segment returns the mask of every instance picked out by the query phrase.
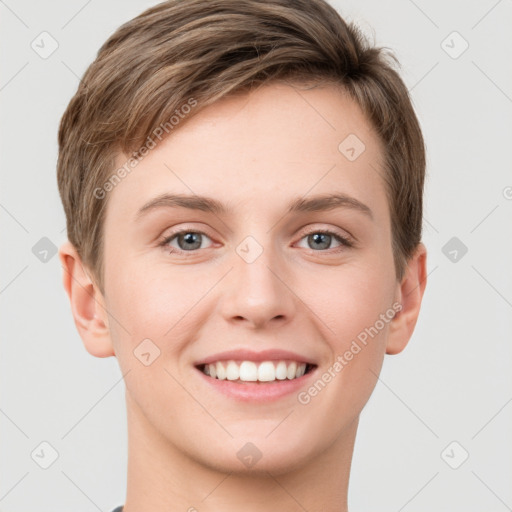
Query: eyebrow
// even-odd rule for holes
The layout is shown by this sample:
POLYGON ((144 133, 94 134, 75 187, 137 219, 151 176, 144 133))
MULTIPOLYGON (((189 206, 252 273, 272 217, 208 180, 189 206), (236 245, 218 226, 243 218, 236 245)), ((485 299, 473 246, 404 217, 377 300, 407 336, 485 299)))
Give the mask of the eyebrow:
MULTIPOLYGON (((136 214, 135 219, 136 221, 151 211, 160 208, 183 208, 208 212, 218 215, 228 214, 233 213, 232 208, 215 199, 203 196, 180 194, 171 194, 165 193, 150 200, 141 207, 136 214)), ((355 198, 342 193, 316 195, 308 198, 298 198, 291 201, 287 206, 287 213, 316 212, 332 210, 338 208, 346 208, 358 211, 373 219, 373 215, 371 209, 365 204, 355 198)))

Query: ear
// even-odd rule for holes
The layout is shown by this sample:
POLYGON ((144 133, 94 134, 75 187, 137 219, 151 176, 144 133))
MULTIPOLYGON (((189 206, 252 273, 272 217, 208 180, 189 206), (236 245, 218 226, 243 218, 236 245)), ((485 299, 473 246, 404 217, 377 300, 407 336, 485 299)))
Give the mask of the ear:
POLYGON ((107 315, 104 298, 98 287, 87 273, 75 247, 67 240, 59 249, 59 257, 63 270, 62 278, 64 287, 70 300, 72 312, 77 329, 87 351, 92 355, 98 357, 106 357, 115 355, 111 341, 107 315))
POLYGON ((427 279, 426 260, 426 248, 421 242, 417 248, 415 253, 409 260, 403 280, 397 286, 396 301, 400 303, 402 308, 391 321, 386 349, 386 354, 397 354, 403 350, 411 337, 415 327, 419 313, 427 279))

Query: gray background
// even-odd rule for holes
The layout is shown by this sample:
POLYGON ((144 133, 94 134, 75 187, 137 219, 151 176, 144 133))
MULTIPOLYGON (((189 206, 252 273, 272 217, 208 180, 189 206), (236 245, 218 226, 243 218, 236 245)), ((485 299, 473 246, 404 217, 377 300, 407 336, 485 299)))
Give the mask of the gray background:
MULTIPOLYGON (((402 76, 409 87, 424 130, 428 151, 424 241, 428 249, 428 284, 418 324, 410 344, 401 355, 387 357, 377 388, 362 415, 354 458, 349 500, 352 512, 369 511, 512 511, 512 360, 511 356, 512 308, 512 172, 512 0, 458 1, 395 0, 387 2, 346 0, 332 2, 347 20, 356 20, 369 35, 374 31, 377 44, 392 48, 402 63, 402 76), (460 56, 466 40, 470 47, 460 56), (469 249, 462 255, 461 242, 469 249)), ((1 317, 0 402, 0 511, 107 511, 124 502, 127 457, 124 393, 120 371, 114 358, 98 359, 87 354, 74 326, 68 301, 61 284, 61 268, 57 255, 40 253, 47 237, 57 248, 65 239, 65 220, 56 185, 57 124, 81 77, 102 42, 122 23, 156 2, 139 0, 39 2, 24 0, 0 0, 0 45, 1 171, 0 204, 1 240, 0 311, 1 317), (44 60, 30 45, 46 30, 60 45, 54 53, 44 60), (58 452, 58 458, 47 470, 40 467, 51 451, 42 447, 46 457, 37 457, 45 440, 58 452)))

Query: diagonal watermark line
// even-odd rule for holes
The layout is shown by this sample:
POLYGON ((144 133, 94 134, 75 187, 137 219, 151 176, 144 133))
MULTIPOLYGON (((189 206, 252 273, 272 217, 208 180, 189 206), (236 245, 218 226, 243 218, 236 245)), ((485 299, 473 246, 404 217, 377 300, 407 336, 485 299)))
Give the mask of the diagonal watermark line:
POLYGON ((270 269, 267 264, 267 268, 273 273, 275 277, 277 277, 295 296, 322 322, 325 327, 329 329, 332 333, 336 335, 335 331, 334 331, 310 308, 293 290, 271 269, 270 269))
POLYGON ((0 411, 15 427, 28 439, 29 439, 29 436, 13 421, 1 408, 0 411))
POLYGON ((480 19, 471 27, 471 31, 472 30, 484 20, 490 13, 493 10, 500 4, 502 0, 498 0, 480 19))
POLYGON ((408 292, 405 296, 406 297, 409 295, 419 287, 423 282, 427 280, 430 275, 440 266, 438 265, 436 265, 427 275, 425 278, 426 279, 421 280, 413 289, 408 292))
POLYGON ((470 232, 470 234, 474 232, 496 209, 501 205, 498 204, 473 228, 470 232))
POLYGON ((430 226, 438 235, 439 233, 439 232, 433 224, 428 221, 429 220, 425 218, 425 215, 423 218, 424 222, 430 226))
POLYGON ((370 162, 368 162, 369 166, 384 180, 384 183, 386 179, 385 175, 385 172, 383 173, 378 169, 370 162))
POLYGON ((393 394, 411 413, 430 431, 435 437, 439 439, 439 437, 436 433, 418 414, 401 398, 380 378, 378 374, 373 371, 374 370, 369 369, 370 372, 393 394))
POLYGON ((336 128, 318 111, 295 87, 292 86, 292 88, 303 100, 305 102, 325 121, 325 123, 329 125, 332 130, 336 131, 336 128))
POLYGON ((9 493, 30 473, 28 471, 24 476, 19 479, 6 493, 0 498, 0 502, 5 498, 6 498, 9 493))
POLYGON ((63 266, 61 264, 61 268, 70 275, 70 276, 87 294, 94 300, 97 305, 105 310, 109 317, 116 321, 116 322, 128 335, 132 335, 107 309, 95 298, 93 294, 89 293, 87 289, 63 266))
POLYGON ((29 63, 29 61, 27 61, 9 80, 3 85, 0 87, 0 91, 1 91, 25 68, 29 63))
MULTIPOLYGON (((303 199, 310 193, 312 189, 318 185, 324 178, 336 167, 336 163, 329 168, 329 170, 316 181, 302 196, 301 199, 303 199)), ((267 234, 278 224, 282 221, 282 219, 289 213, 285 213, 284 215, 273 224, 267 232, 267 234)))
MULTIPOLYGON (((75 73, 71 67, 62 60, 61 59, 61 63, 76 77, 81 84, 83 84, 83 80, 82 79, 79 75, 75 73)), ((85 89, 88 90, 87 86, 85 86, 85 89)))
POLYGON ((29 28, 29 26, 25 23, 23 19, 14 12, 13 9, 6 4, 5 1, 1 0, 0 1, 0 3, 6 7, 28 30, 29 28))
POLYGON ((265 436, 266 438, 270 436, 288 417, 296 410, 294 409, 291 410, 276 426, 265 436))
POLYGON ((164 369, 169 376, 173 378, 176 383, 181 386, 184 391, 188 393, 190 397, 203 408, 203 410, 233 439, 234 437, 210 412, 192 393, 188 390, 164 367, 164 369))
POLYGON ((226 479, 232 475, 232 472, 230 472, 224 477, 223 477, 221 481, 201 500, 203 502, 219 487, 226 479))
POLYGON ((474 66, 494 85, 512 104, 512 98, 505 93, 497 84, 497 83, 488 76, 474 61, 471 61, 474 66))
POLYGON ((93 0, 89 0, 70 18, 61 28, 61 30, 65 28, 83 9, 93 0))
POLYGON ((400 512, 412 501, 435 479, 438 476, 439 472, 437 472, 434 476, 429 479, 426 484, 422 487, 400 508, 398 512, 400 512))
POLYGON ((218 285, 220 281, 226 277, 226 275, 235 267, 231 267, 215 284, 211 286, 211 287, 194 305, 190 307, 174 325, 170 328, 167 331, 164 335, 165 336, 180 322, 181 322, 186 315, 195 307, 196 307, 199 302, 204 299, 208 293, 210 293, 213 288, 218 285))
POLYGON ((125 377, 131 370, 128 370, 119 380, 115 382, 103 396, 84 414, 62 437, 61 440, 62 440, 81 422, 99 403, 116 387, 118 383, 122 381, 125 377))
POLYGON ((26 265, 11 281, 0 290, 0 294, 1 294, 17 279, 28 267, 28 265, 26 265))
POLYGON ((512 307, 512 303, 505 297, 494 287, 490 281, 485 278, 472 264, 471 266, 476 273, 496 292, 508 305, 512 307))
POLYGON ((266 472, 288 495, 291 498, 300 506, 303 511, 308 512, 308 510, 291 494, 270 472, 266 471, 266 472))
POLYGON ((409 0, 425 17, 437 28, 439 29, 439 26, 433 21, 431 17, 426 14, 426 12, 421 9, 413 0, 409 0))
POLYGON ((512 400, 512 398, 511 398, 482 426, 472 437, 471 440, 472 440, 478 435, 496 418, 502 411, 512 400))
POLYGON ((410 92, 426 78, 433 70, 434 69, 439 65, 439 61, 438 61, 412 86, 408 89, 409 91, 410 92))
MULTIPOLYGON (((193 195, 197 197, 197 195, 188 184, 186 184, 182 178, 178 176, 174 170, 172 169, 164 162, 164 166, 171 172, 176 176, 176 178, 180 180, 190 191, 193 195)), ((226 228, 229 232, 232 232, 232 229, 224 222, 222 218, 215 213, 213 212, 214 214, 217 218, 226 228)))
POLYGON ((28 234, 29 234, 29 231, 22 225, 20 221, 13 216, 1 203, 0 206, 15 222, 28 234))
POLYGON ((472 469, 472 472, 477 479, 497 498, 509 511, 512 511, 512 509, 503 499, 498 496, 494 490, 490 488, 488 484, 486 484, 472 469))
POLYGON ((101 512, 103 512, 101 508, 81 489, 65 472, 61 470, 61 473, 78 489, 94 506, 101 512))

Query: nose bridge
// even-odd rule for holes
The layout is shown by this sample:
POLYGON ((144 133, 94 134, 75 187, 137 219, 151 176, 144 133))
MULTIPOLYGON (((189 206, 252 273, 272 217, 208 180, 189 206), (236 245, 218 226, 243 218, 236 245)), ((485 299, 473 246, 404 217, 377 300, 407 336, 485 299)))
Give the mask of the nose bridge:
POLYGON ((286 277, 282 264, 283 260, 273 248, 271 233, 254 235, 247 235, 236 247, 232 259, 233 270, 230 274, 230 282, 229 291, 223 296, 223 314, 228 321, 244 319, 255 327, 260 326, 278 317, 282 321, 288 321, 292 315, 294 306, 293 295, 288 287, 284 284, 286 277))

